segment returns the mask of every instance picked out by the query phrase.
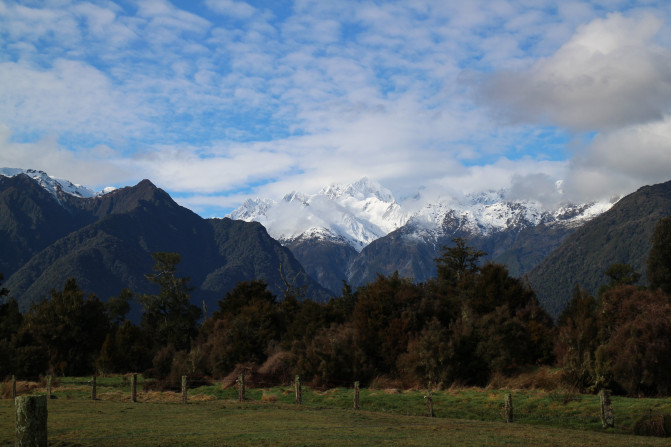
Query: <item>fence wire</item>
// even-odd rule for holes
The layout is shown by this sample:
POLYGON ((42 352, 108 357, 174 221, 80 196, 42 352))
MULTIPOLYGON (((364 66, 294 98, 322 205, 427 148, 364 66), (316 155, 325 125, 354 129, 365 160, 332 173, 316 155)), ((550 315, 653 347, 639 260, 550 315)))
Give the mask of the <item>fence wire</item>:
MULTIPOLYGON (((558 426, 587 429, 593 429, 601 426, 599 396, 571 395, 558 395, 543 405, 531 402, 521 394, 513 393, 513 421, 520 424, 558 426), (589 414, 584 408, 587 400, 590 406, 589 414)), ((489 394, 489 400, 467 402, 469 397, 467 389, 464 395, 457 391, 433 391, 433 410, 437 418, 463 419, 482 421, 505 421, 503 391, 481 390, 482 394, 489 394)), ((381 389, 361 388, 359 404, 364 411, 380 412, 411 416, 427 416, 427 411, 423 390, 406 391, 391 389, 381 389)), ((286 375, 267 375, 255 378, 253 372, 247 371, 246 376, 246 400, 253 403, 274 402, 281 404, 293 403, 293 383, 287 383, 286 375), (274 395, 276 400, 265 399, 265 395, 274 395)), ((302 384, 304 391, 302 405, 310 408, 321 409, 353 409, 354 382, 342 382, 339 388, 324 388, 307 383, 302 384)), ((187 376, 189 402, 199 402, 199 396, 212 396, 215 401, 229 402, 238 400, 238 390, 235 380, 212 380, 197 376, 187 376)), ((132 373, 122 376, 96 377, 97 400, 117 400, 130 401, 132 373)), ((90 396, 93 377, 53 377, 52 382, 52 393, 59 398, 83 400, 90 396)), ((163 387, 163 391, 174 391, 174 400, 156 403, 177 403, 181 384, 174 380, 169 384, 137 375, 137 390, 140 403, 150 403, 145 396, 158 388, 163 387)), ((616 427, 625 410, 627 421, 649 418, 651 422, 655 418, 671 411, 670 405, 667 401, 662 408, 651 408, 643 412, 620 409, 614 404, 616 427)), ((17 379, 17 395, 41 393, 45 392, 47 377, 29 381, 17 379)), ((117 437, 142 439, 161 437, 179 437, 202 436, 203 431, 196 432, 149 433, 121 434, 117 437)), ((58 441, 93 443, 110 438, 63 438, 58 441)), ((12 384, 10 380, 1 384, 2 397, 7 399, 12 384)), ((226 430, 213 430, 208 433, 213 436, 226 434, 226 430)))

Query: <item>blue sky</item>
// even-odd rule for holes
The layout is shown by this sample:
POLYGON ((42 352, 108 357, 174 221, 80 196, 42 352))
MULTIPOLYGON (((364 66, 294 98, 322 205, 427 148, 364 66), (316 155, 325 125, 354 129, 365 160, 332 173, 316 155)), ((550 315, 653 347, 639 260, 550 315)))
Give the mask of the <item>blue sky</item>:
POLYGON ((632 191, 639 186, 671 179, 671 8, 666 1, 429 1, 318 1, 156 0, 138 1, 0 0, 0 166, 43 169, 49 174, 95 188, 130 185, 146 177, 203 216, 223 216, 249 196, 277 198, 293 190, 312 193, 329 184, 351 182, 365 176, 380 182, 401 199, 422 191, 428 200, 440 194, 507 188, 513 198, 540 199, 553 206, 564 200, 598 199, 632 191), (561 195, 554 185, 562 180, 561 195))

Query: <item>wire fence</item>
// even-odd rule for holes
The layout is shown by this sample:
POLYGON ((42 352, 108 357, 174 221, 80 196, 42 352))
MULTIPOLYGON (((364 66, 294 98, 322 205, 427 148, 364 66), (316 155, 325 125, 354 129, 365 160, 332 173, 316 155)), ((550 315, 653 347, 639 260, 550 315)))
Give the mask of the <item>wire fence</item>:
MULTIPOLYGON (((153 403, 159 404, 185 402, 193 403, 217 401, 241 401, 252 403, 298 404, 317 409, 355 409, 411 416, 434 416, 439 418, 464 419, 483 421, 511 421, 522 424, 555 426, 599 431, 604 426, 599 396, 558 392, 489 390, 485 389, 411 390, 388 388, 359 388, 352 382, 340 382, 338 387, 326 388, 299 381, 288 382, 286 375, 260 375, 251 370, 240 369, 220 381, 198 376, 186 376, 164 380, 151 379, 135 374, 83 377, 42 377, 31 380, 12 379, 0 383, 0 397, 7 398, 23 395, 45 393, 57 399, 153 403), (506 398, 511 395, 510 415, 507 412, 506 398)), ((615 397, 612 406, 618 432, 633 433, 636 425, 646 423, 658 433, 671 435, 671 430, 665 429, 666 415, 671 414, 671 398, 644 401, 615 397)))

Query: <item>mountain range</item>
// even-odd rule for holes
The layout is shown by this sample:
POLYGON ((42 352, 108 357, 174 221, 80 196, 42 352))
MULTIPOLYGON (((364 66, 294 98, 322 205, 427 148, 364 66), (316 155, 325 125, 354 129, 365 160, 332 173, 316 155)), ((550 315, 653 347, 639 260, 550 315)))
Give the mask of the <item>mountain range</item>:
POLYGON ((442 247, 450 245, 455 237, 468 239, 470 245, 488 253, 486 259, 506 264, 513 275, 524 275, 560 244, 564 237, 574 229, 610 208, 616 200, 581 204, 566 204, 551 211, 544 210, 541 204, 533 201, 507 200, 505 190, 469 195, 458 198, 447 196, 420 205, 422 197, 414 197, 398 204, 389 190, 367 178, 349 185, 332 185, 313 195, 292 192, 279 201, 264 199, 250 199, 229 215, 232 219, 261 222, 273 237, 289 248, 309 273, 327 289, 338 291, 344 279, 356 287, 371 281, 379 274, 389 275, 395 272, 421 282, 435 275, 434 259, 440 255, 442 247))
POLYGON ((60 289, 67 278, 75 277, 83 290, 105 299, 118 294, 126 287, 137 293, 156 293, 144 275, 152 272, 152 252, 178 252, 181 256, 178 275, 190 277, 195 302, 216 311, 216 303, 241 280, 264 279, 273 293, 282 296, 288 284, 317 299, 326 299, 329 293, 307 275, 290 251, 271 238, 261 224, 225 219, 204 219, 174 202, 170 196, 146 179, 131 187, 107 190, 97 193, 69 182, 52 179, 41 171, 0 170, 0 248, 3 254, 0 269, 6 280, 3 285, 16 297, 23 311, 32 303, 48 297, 52 288, 60 289))
POLYGON ((180 274, 191 277, 195 301, 210 308, 240 281, 264 278, 273 292, 282 297, 288 284, 305 292, 305 296, 320 300, 338 295, 345 281, 355 287, 395 272, 419 282, 435 276, 435 259, 454 237, 467 238, 469 246, 487 252, 486 260, 505 264, 513 276, 525 276, 543 305, 556 318, 570 298, 576 284, 593 293, 606 281, 604 273, 611 263, 627 263, 643 274, 653 228, 659 219, 671 215, 671 182, 644 187, 621 199, 602 202, 567 204, 547 211, 538 202, 508 199, 505 190, 425 201, 420 195, 397 202, 389 190, 366 178, 349 185, 332 185, 315 194, 292 192, 280 200, 250 199, 224 219, 204 219, 174 202, 167 193, 145 180, 131 187, 95 192, 85 187, 49 177, 45 172, 0 168, 0 271, 7 281, 3 284, 19 300, 24 311, 31 303, 49 296, 51 288, 60 288, 67 277, 75 277, 82 288, 105 299, 127 287, 139 293, 153 292, 144 275, 151 271, 154 251, 168 251, 181 253, 180 274))

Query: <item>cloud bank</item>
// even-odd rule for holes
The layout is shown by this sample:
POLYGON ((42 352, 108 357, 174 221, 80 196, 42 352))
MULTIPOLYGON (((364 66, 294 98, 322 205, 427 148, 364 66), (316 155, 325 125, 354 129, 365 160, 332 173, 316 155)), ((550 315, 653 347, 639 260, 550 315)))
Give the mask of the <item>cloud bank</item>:
POLYGON ((671 14, 665 2, 646 2, 645 7, 622 1, 538 3, 531 7, 524 1, 464 2, 422 0, 413 2, 249 2, 232 0, 115 2, 62 0, 39 3, 0 0, 0 166, 43 169, 51 174, 93 187, 122 186, 147 177, 205 216, 225 214, 249 196, 279 197, 292 190, 315 192, 328 184, 350 182, 365 176, 378 180, 400 198, 422 192, 422 196, 507 188, 511 197, 532 198, 552 206, 562 200, 589 200, 629 192, 638 186, 668 180, 671 169, 671 14), (558 197, 555 185, 561 179, 564 194, 558 197))

